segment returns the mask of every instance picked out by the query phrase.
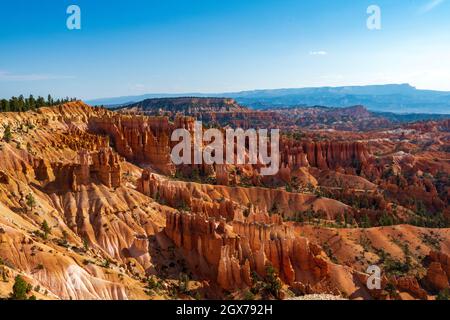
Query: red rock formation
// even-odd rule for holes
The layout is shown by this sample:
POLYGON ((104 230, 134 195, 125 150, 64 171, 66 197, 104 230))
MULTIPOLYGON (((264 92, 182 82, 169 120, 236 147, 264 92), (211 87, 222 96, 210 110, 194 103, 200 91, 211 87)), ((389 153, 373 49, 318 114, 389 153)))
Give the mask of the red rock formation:
POLYGON ((170 138, 173 127, 166 117, 138 117, 117 115, 112 117, 103 117, 101 118, 93 117, 89 119, 89 127, 92 132, 108 135, 111 139, 117 152, 129 161, 145 164, 149 164, 166 174, 174 174, 174 167, 170 159, 171 145, 170 138))
POLYGON ((98 151, 91 152, 84 150, 79 151, 78 158, 78 163, 74 164, 56 163, 51 163, 49 160, 39 159, 34 160, 34 170, 36 179, 49 186, 60 189, 71 189, 75 191, 79 190, 80 186, 92 183, 101 183, 108 187, 115 188, 121 185, 121 160, 117 154, 113 153, 112 148, 103 148, 98 151))
POLYGON ((404 127, 411 129, 417 130, 418 131, 427 132, 440 131, 449 132, 450 130, 450 119, 445 119, 447 120, 437 121, 418 122, 416 123, 408 124, 404 127))
POLYGON ((428 286, 432 289, 438 291, 449 288, 450 278, 450 257, 444 253, 432 251, 426 259, 430 262, 430 264, 427 269, 427 274, 425 280, 428 286))
POLYGON ((238 105, 235 100, 224 98, 196 98, 182 97, 184 98, 152 99, 148 99, 128 106, 120 110, 121 113, 142 114, 153 116, 163 115, 175 119, 178 114, 188 115, 194 117, 207 124, 212 124, 229 125, 246 129, 262 127, 264 128, 273 127, 277 120, 282 120, 282 116, 276 112, 256 111, 238 105))
POLYGON ((137 190, 142 193, 155 199, 165 202, 167 205, 183 209, 188 209, 195 213, 200 213, 205 215, 208 217, 224 217, 229 220, 233 219, 237 211, 236 206, 232 201, 225 199, 216 202, 206 201, 199 197, 193 183, 183 188, 171 183, 171 181, 163 180, 157 178, 146 170, 144 170, 142 176, 137 182, 137 190))
POLYGON ((427 300, 428 296, 425 290, 421 288, 416 278, 412 277, 408 277, 404 276, 406 277, 401 277, 397 279, 396 278, 395 284, 396 288, 401 292, 406 292, 412 295, 414 298, 423 300, 427 300))
POLYGON ((9 184, 10 180, 9 176, 4 172, 2 171, 0 171, 0 183, 3 184, 9 184))
POLYGON ((365 163, 371 156, 365 145, 359 142, 349 142, 331 141, 319 142, 286 140, 281 141, 280 145, 281 161, 282 165, 290 167, 301 167, 310 165, 322 169, 333 169, 350 167, 354 168, 356 165, 365 163))
POLYGON ((105 148, 96 153, 91 154, 92 163, 89 168, 89 174, 92 178, 93 175, 98 177, 99 182, 109 187, 115 188, 121 186, 121 166, 120 164, 121 160, 117 154, 113 153, 111 148, 105 148))
POLYGON ((197 113, 191 114, 194 116, 208 124, 213 123, 224 125, 230 125, 235 128, 241 128, 245 130, 250 128, 254 129, 263 128, 276 128, 277 126, 283 119, 278 113, 269 111, 255 111, 244 109, 239 111, 225 112, 216 112, 218 111, 210 112, 197 113))
POLYGON ((266 276, 266 266, 271 265, 279 271, 281 279, 290 285, 295 282, 312 283, 325 279, 328 275, 328 260, 324 252, 317 246, 310 244, 307 239, 296 235, 278 219, 264 216, 263 221, 273 220, 271 225, 260 221, 261 216, 251 214, 249 218, 227 224, 224 219, 207 219, 203 215, 172 213, 168 213, 165 232, 168 237, 173 240, 176 246, 183 249, 188 253, 196 252, 199 258, 204 260, 211 266, 208 272, 212 273, 221 287, 228 290, 250 286, 251 282, 250 272, 254 271, 262 277, 266 276))
POLYGON ((217 184, 222 185, 228 186, 230 182, 230 175, 228 171, 227 166, 222 164, 223 165, 218 164, 217 166, 216 164, 216 180, 217 184))
POLYGON ((60 147, 64 146, 69 148, 75 151, 79 151, 84 149, 93 150, 98 150, 104 148, 108 146, 108 141, 104 137, 90 134, 80 129, 76 126, 69 123, 69 129, 68 133, 60 136, 61 140, 60 142, 51 141, 54 147, 60 147))

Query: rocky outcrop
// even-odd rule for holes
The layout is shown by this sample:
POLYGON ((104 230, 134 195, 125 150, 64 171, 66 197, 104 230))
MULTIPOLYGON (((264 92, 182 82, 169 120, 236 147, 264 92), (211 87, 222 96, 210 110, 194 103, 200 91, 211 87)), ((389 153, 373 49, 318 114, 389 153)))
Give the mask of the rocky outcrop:
POLYGON ((0 183, 3 184, 7 184, 5 185, 9 184, 10 180, 10 179, 6 172, 2 171, 0 171, 0 183))
POLYGON ((197 113, 191 114, 201 120, 206 124, 218 124, 224 126, 230 125, 232 127, 237 128, 241 128, 245 130, 252 128, 253 129, 264 128, 262 129, 278 128, 278 124, 283 123, 283 118, 278 113, 269 111, 255 111, 246 109, 228 112, 209 112, 197 113))
POLYGON ((426 260, 430 263, 427 269, 427 273, 425 279, 426 283, 432 290, 439 291, 449 288, 450 274, 450 257, 444 253, 432 251, 427 257, 426 260))
POLYGON ((228 186, 230 182, 230 175, 228 171, 227 166, 223 164, 219 164, 217 165, 216 166, 216 180, 217 184, 222 185, 228 186))
POLYGON ((86 150, 79 151, 78 156, 78 163, 52 163, 46 159, 35 159, 34 166, 35 178, 47 186, 61 190, 70 189, 74 191, 78 191, 82 185, 88 185, 91 183, 99 183, 111 188, 118 188, 121 184, 121 174, 122 176, 121 165, 122 159, 109 148, 103 148, 98 151, 90 152, 86 150))
POLYGON ((356 142, 327 141, 321 142, 286 140, 281 142, 280 149, 282 166, 287 166, 291 168, 309 166, 316 167, 320 169, 356 168, 367 161, 371 156, 364 143, 356 142))
POLYGON ((174 241, 175 245, 188 253, 195 252, 198 256, 198 260, 204 259, 211 268, 206 273, 212 273, 221 287, 228 290, 251 286, 252 282, 250 274, 254 271, 261 277, 265 278, 267 266, 271 265, 278 271, 282 280, 289 284, 296 282, 313 283, 323 280, 329 275, 328 259, 323 251, 317 246, 310 243, 307 239, 296 235, 276 217, 272 218, 266 215, 260 216, 251 214, 248 219, 237 220, 227 223, 225 219, 206 218, 202 215, 177 213, 167 213, 166 235, 174 241), (264 222, 271 221, 270 225, 264 222))
POLYGON ((104 148, 108 146, 108 141, 105 137, 96 135, 90 134, 82 130, 76 126, 70 123, 68 133, 60 136, 61 141, 55 142, 57 141, 52 142, 52 146, 57 148, 66 147, 78 152, 84 149, 89 150, 98 150, 104 148))
POLYGON ((238 206, 233 201, 224 198, 220 201, 213 201, 202 196, 201 191, 196 189, 194 184, 181 185, 168 180, 160 179, 155 175, 146 170, 144 170, 141 177, 137 182, 137 190, 142 193, 166 204, 173 207, 197 213, 202 214, 208 217, 223 217, 229 220, 232 220, 238 210, 238 206))
POLYGON ((405 276, 406 277, 401 277, 395 280, 394 283, 397 289, 401 292, 406 292, 412 296, 413 298, 423 300, 427 300, 428 298, 427 292, 419 285, 419 283, 415 277, 411 277, 405 276))
POLYGON ((111 140, 111 142, 118 153, 129 161, 144 164, 149 164, 166 174, 173 174, 174 168, 170 158, 171 146, 170 138, 173 125, 169 123, 168 118, 164 117, 157 117, 127 116, 118 115, 110 117, 93 117, 89 119, 88 125, 91 132, 107 135, 111 140))
MULTIPOLYGON (((105 148, 93 153, 81 152, 80 155, 80 166, 76 175, 81 178, 80 184, 87 184, 96 178, 101 183, 108 187, 116 188, 121 185, 121 160, 117 154, 113 152, 111 148, 105 148)), ((76 183, 78 183, 78 179, 76 179, 76 183)))

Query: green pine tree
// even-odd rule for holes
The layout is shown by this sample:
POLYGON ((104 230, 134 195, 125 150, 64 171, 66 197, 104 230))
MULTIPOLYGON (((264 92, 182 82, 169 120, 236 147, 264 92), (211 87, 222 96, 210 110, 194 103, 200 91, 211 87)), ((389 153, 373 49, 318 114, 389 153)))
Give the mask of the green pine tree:
POLYGON ((5 128, 4 134, 3 136, 3 140, 8 143, 12 140, 12 136, 11 129, 10 125, 7 125, 5 128))
POLYGON ((31 193, 29 193, 26 197, 26 204, 28 208, 29 206, 30 210, 31 211, 32 211, 36 205, 36 201, 33 194, 31 193))
POLYGON ((44 238, 47 239, 49 234, 51 233, 51 229, 48 224, 46 220, 44 220, 41 226, 41 229, 44 233, 44 238))
POLYGON ((28 300, 27 295, 31 290, 31 286, 19 275, 18 274, 15 278, 15 282, 13 286, 13 290, 10 296, 11 300, 28 300))

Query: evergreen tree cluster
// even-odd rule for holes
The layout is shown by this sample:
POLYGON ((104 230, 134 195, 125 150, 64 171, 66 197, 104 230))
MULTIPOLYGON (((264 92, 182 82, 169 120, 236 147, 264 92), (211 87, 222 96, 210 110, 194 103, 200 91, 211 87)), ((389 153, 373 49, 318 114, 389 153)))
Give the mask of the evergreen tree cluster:
POLYGON ((53 99, 50 94, 46 99, 40 96, 36 98, 32 95, 25 99, 23 95, 17 97, 13 97, 9 99, 0 99, 0 112, 24 112, 30 110, 35 110, 42 107, 59 105, 64 103, 76 101, 76 98, 71 98, 67 97, 63 99, 53 99))

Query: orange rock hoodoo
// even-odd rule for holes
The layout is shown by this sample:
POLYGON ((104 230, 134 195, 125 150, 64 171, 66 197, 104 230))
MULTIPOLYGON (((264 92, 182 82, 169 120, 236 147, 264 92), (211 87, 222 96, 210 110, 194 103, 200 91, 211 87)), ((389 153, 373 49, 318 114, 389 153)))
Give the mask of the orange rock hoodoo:
POLYGON ((128 160, 133 162, 152 165, 163 173, 168 174, 173 173, 174 169, 170 159, 170 149, 171 151, 170 137, 173 126, 166 117, 137 117, 123 116, 122 115, 109 117, 94 117, 89 120, 89 127, 92 132, 106 135, 110 137, 117 152, 128 160))
POLYGON ((449 287, 450 279, 450 257, 443 253, 432 251, 427 258, 429 260, 430 264, 427 270, 426 281, 429 287, 434 290, 438 291, 450 288, 449 287))
POLYGON ((279 272, 280 276, 285 283, 292 284, 299 282, 306 284, 314 284, 328 277, 329 269, 329 264, 325 253, 317 246, 312 244, 305 238, 296 235, 275 216, 259 215, 252 213, 249 217, 227 223, 224 219, 207 218, 202 215, 197 215, 174 213, 168 213, 165 232, 168 237, 173 240, 176 246, 183 249, 190 257, 195 251, 194 264, 206 267, 202 272, 212 275, 223 289, 230 290, 252 285, 251 271, 254 271, 263 278, 266 274, 266 266, 271 265, 279 272))
POLYGON ((113 153, 112 148, 102 148, 98 151, 91 152, 84 150, 78 151, 78 164, 51 163, 47 160, 39 159, 35 160, 34 168, 36 179, 47 184, 51 184, 60 189, 69 189, 78 191, 82 185, 87 185, 91 183, 101 183, 108 187, 115 188, 121 186, 121 160, 117 154, 113 153))
POLYGON ((300 141, 287 140, 282 142, 280 146, 281 158, 281 164, 289 167, 300 166, 308 166, 317 167, 321 169, 335 169, 339 167, 345 168, 348 167, 353 167, 358 164, 363 164, 371 157, 369 152, 365 146, 359 142, 338 142, 333 141, 322 142, 300 141))

